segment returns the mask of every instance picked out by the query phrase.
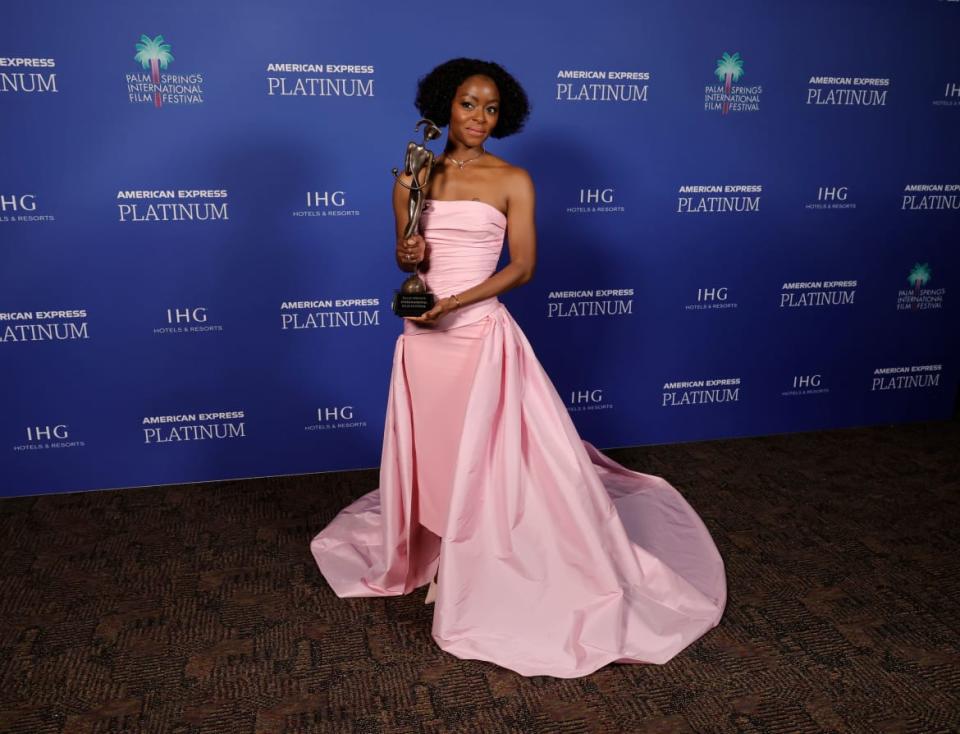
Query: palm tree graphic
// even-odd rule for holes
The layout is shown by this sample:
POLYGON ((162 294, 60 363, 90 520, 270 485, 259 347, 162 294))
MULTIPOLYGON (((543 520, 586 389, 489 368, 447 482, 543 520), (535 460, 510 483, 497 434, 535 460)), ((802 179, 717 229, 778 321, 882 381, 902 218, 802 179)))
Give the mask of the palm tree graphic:
MULTIPOLYGON (((739 52, 735 52, 732 56, 728 53, 724 52, 721 58, 716 61, 715 75, 719 78, 724 80, 725 86, 725 94, 730 95, 731 91, 732 82, 740 79, 743 74, 743 60, 740 56, 739 52)), ((729 109, 729 101, 725 101, 722 110, 722 114, 727 114, 729 109)))
POLYGON ((914 293, 917 300, 914 301, 913 308, 916 309, 919 301, 921 286, 925 285, 930 280, 932 273, 928 263, 915 263, 908 277, 908 281, 914 286, 914 293))
MULTIPOLYGON (((150 67, 152 80, 155 84, 160 85, 160 68, 166 69, 168 65, 174 58, 170 52, 171 46, 163 41, 163 37, 159 35, 152 39, 145 35, 141 35, 140 41, 136 45, 137 52, 134 59, 140 63, 144 69, 150 67)), ((161 96, 158 89, 154 94, 154 103, 156 108, 162 107, 161 96)))

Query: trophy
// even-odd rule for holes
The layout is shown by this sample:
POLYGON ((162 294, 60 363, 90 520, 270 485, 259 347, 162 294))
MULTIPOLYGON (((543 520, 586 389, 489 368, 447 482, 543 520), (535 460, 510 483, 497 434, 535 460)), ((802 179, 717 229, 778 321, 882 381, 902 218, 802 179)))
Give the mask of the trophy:
MULTIPOLYGON (((408 208, 409 220, 402 236, 404 241, 418 232, 419 222, 435 161, 434 153, 426 147, 426 143, 439 137, 441 133, 440 129, 428 119, 420 119, 415 126, 415 132, 423 126, 423 142, 419 144, 412 141, 407 144, 403 173, 412 177, 409 185, 400 180, 400 170, 393 167, 392 172, 397 182, 409 190, 408 208)), ((401 285, 399 290, 395 292, 391 306, 394 313, 398 316, 419 316, 433 308, 435 301, 434 294, 427 291, 426 285, 418 273, 420 262, 416 262, 412 273, 401 285)))

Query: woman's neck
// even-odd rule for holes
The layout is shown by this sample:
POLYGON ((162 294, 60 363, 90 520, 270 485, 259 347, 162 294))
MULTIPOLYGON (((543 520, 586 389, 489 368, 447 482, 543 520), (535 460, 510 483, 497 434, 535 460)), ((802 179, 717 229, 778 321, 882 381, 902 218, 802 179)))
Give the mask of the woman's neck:
POLYGON ((444 154, 452 158, 463 160, 479 156, 483 150, 482 145, 478 146, 468 146, 452 140, 448 138, 444 151, 444 154))

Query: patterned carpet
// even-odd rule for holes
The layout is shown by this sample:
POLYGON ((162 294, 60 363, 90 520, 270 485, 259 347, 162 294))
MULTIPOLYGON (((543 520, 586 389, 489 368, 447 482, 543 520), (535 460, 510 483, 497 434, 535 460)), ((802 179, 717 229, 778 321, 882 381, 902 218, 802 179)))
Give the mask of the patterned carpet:
POLYGON ((340 600, 329 590, 309 556, 308 541, 347 502, 377 485, 372 471, 0 500, 0 731, 28 734, 122 732, 194 733, 327 732, 551 732, 781 732, 791 734, 834 732, 960 732, 960 494, 960 422, 953 421, 652 447, 609 452, 627 466, 667 477, 701 514, 726 560, 730 598, 721 624, 667 665, 611 665, 584 679, 525 678, 487 663, 460 660, 439 651, 430 637, 432 608, 422 605, 425 589, 397 598, 340 600))

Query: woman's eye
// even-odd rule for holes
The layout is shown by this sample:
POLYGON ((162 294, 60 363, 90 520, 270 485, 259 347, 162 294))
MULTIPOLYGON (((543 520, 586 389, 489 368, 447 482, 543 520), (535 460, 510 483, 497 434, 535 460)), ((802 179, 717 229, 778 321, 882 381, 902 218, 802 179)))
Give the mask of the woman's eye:
POLYGON ((467 102, 461 102, 462 106, 466 108, 470 108, 472 106, 471 103, 467 102))
POLYGON ((497 112, 497 108, 495 107, 491 107, 487 109, 490 114, 496 114, 497 112))

